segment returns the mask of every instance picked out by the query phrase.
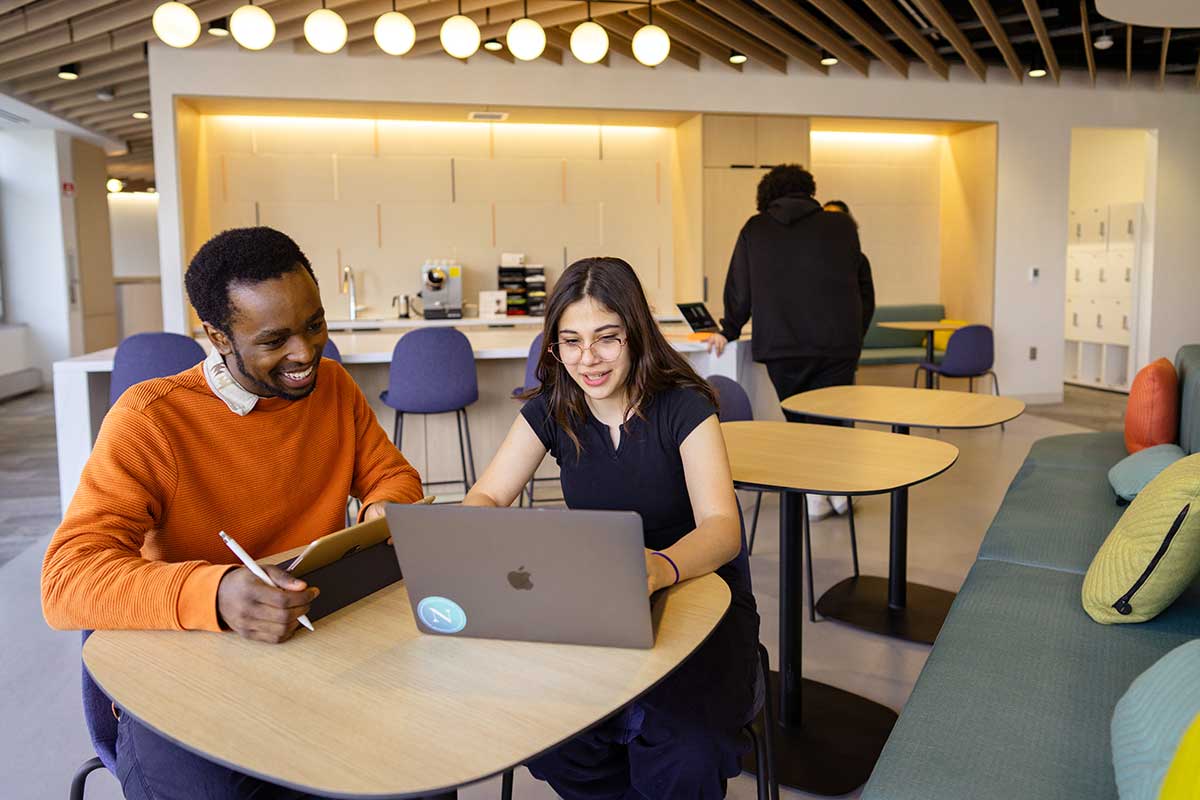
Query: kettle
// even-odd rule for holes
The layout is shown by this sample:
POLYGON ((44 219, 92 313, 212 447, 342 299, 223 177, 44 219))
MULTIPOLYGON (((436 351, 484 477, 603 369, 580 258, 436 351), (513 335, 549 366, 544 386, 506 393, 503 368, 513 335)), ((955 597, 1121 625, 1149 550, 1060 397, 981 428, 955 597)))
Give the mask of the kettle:
POLYGON ((392 307, 397 309, 397 318, 406 319, 410 317, 410 295, 406 294, 401 294, 392 297, 392 307))

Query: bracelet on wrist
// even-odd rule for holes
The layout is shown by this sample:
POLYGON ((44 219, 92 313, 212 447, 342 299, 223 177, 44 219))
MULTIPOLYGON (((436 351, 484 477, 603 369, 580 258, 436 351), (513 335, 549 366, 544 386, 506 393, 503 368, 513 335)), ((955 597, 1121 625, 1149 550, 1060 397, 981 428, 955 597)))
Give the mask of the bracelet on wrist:
POLYGON ((680 573, 677 565, 671 558, 664 553, 659 551, 652 551, 652 555, 658 556, 665 560, 672 568, 674 572, 674 580, 671 585, 677 585, 680 579, 680 573))

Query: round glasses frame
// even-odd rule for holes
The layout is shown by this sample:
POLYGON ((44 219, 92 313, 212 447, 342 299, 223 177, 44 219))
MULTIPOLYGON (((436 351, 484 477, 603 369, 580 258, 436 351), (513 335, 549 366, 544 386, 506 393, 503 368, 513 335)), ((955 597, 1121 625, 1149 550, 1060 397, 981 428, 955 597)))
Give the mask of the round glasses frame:
POLYGON ((627 340, 619 337, 603 337, 586 346, 575 342, 555 342, 547 348, 554 358, 564 365, 572 366, 581 363, 585 352, 590 350, 600 362, 608 363, 618 359, 627 340), (605 355, 602 351, 612 351, 605 355))

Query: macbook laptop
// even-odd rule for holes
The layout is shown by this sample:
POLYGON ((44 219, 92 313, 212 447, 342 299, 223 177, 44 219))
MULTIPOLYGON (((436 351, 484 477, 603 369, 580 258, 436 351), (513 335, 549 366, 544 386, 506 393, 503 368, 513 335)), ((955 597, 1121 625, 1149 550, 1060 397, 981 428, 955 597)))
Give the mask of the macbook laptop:
POLYGON ((388 504, 387 520, 418 628, 427 634, 638 648, 653 647, 653 635, 641 517, 634 512, 501 508, 388 504))
POLYGON ((693 303, 682 303, 676 304, 685 320, 694 332, 698 333, 719 331, 719 327, 703 302, 695 302, 693 303))

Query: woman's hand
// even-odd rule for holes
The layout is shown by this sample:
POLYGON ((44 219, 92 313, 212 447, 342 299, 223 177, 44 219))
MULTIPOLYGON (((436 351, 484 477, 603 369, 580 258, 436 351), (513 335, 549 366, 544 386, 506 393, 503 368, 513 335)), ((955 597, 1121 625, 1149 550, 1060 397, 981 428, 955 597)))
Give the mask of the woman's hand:
POLYGON ((645 552, 648 587, 648 596, 658 590, 672 585, 676 582, 675 577, 675 571, 663 557, 653 554, 652 550, 646 549, 645 552))

